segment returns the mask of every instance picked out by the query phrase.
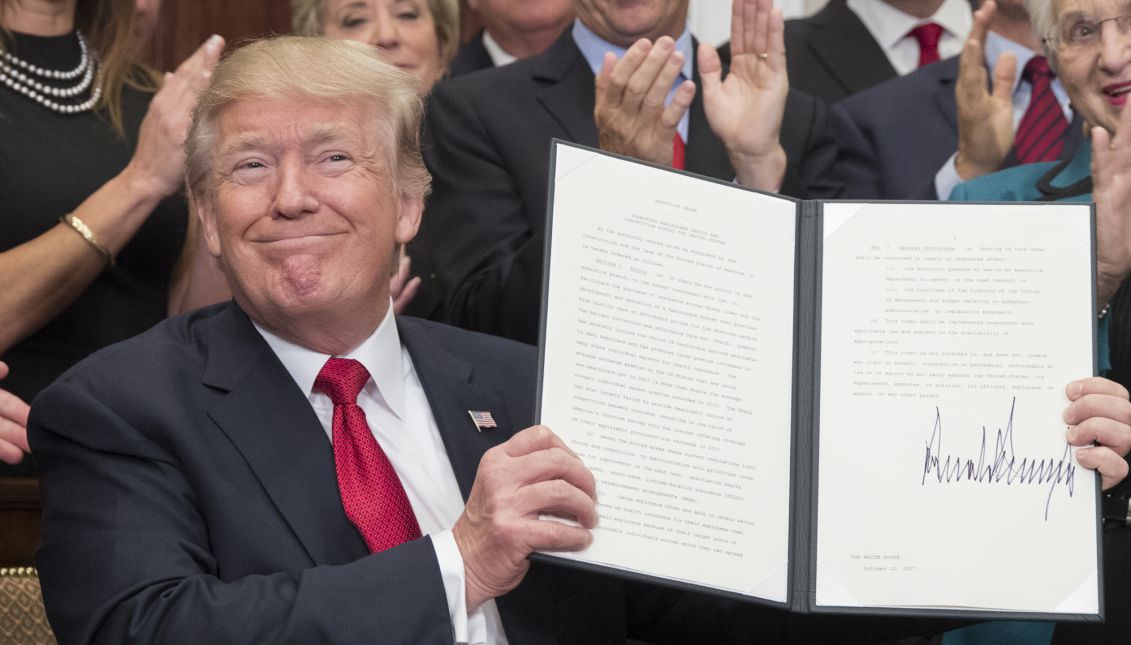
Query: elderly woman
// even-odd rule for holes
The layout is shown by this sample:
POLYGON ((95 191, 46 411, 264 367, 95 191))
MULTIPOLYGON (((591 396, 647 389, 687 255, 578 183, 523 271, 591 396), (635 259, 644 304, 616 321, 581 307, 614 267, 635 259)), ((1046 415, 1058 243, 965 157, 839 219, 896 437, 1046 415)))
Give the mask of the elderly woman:
MULTIPOLYGON (((90 352, 138 333, 165 317, 173 288, 174 265, 185 239, 189 218, 179 191, 184 173, 180 145, 189 121, 189 110, 222 50, 222 39, 214 37, 165 80, 137 62, 138 37, 146 31, 133 0, 0 0, 0 209, 0 378, 11 372, 0 389, 0 461, 18 462, 27 448, 23 425, 29 401, 57 376, 90 352)), ((140 1, 145 12, 156 8, 156 1, 140 1)), ((30 465, 20 471, 4 470, 5 474, 30 474, 30 465)))
MULTIPOLYGON (((1090 138, 1070 160, 1019 166, 960 184, 951 195, 952 200, 1004 201, 1023 200, 1052 201, 1095 201, 1097 222, 1097 301, 1100 305, 1100 371, 1111 368, 1108 376, 1127 385, 1131 380, 1131 288, 1123 285, 1131 270, 1131 219, 1127 215, 1131 202, 1131 110, 1124 109, 1131 86, 1131 18, 1124 0, 1026 0, 1027 9, 1049 62, 1070 97, 1072 105, 1087 125, 1090 138)), ((1105 603, 1109 609, 1105 625, 1058 624, 1053 636, 1053 643, 1126 643, 1131 632, 1131 613, 1125 611, 1131 601, 1131 581, 1126 574, 1131 564, 1131 532, 1122 521, 1108 521, 1104 534, 1105 603)), ((1105 493, 1105 518, 1126 514, 1129 484, 1125 482, 1105 493)), ((1110 445, 1125 424, 1115 424, 1100 430, 1094 438, 1100 444, 1110 445)), ((1128 446, 1118 446, 1118 453, 1126 455, 1128 446)))
POLYGON ((411 73, 419 80, 421 93, 425 93, 444 75, 459 46, 459 8, 456 0, 291 0, 293 31, 300 35, 322 35, 370 44, 384 51, 391 63, 411 73))

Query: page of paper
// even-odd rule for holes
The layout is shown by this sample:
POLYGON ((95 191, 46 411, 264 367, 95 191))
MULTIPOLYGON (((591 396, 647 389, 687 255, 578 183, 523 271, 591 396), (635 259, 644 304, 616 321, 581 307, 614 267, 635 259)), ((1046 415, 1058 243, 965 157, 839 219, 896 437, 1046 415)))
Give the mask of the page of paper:
POLYGON ((936 607, 1096 614, 1098 605, 1095 478, 1092 472, 1078 467, 1064 434, 1065 384, 1093 373, 1090 214, 1088 205, 858 204, 826 204, 821 319, 817 605, 826 606, 936 607))
POLYGON ((540 420, 560 435, 596 475, 601 520, 591 548, 581 553, 557 555, 784 602, 787 593, 795 209, 791 202, 566 146, 557 147, 540 420))

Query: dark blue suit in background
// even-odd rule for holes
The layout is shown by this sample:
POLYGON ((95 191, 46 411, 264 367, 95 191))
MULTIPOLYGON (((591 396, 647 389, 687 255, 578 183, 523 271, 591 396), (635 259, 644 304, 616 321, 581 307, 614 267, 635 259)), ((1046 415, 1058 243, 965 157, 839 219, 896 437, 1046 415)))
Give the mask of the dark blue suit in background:
MULTIPOLYGON (((141 336, 99 352, 65 375, 36 400, 30 424, 31 442, 41 466, 45 509, 42 542, 37 558, 50 620, 61 642, 224 643, 452 643, 452 633, 444 589, 431 542, 426 536, 373 556, 341 508, 331 445, 307 398, 241 310, 230 302, 166 321, 141 336)), ((428 397, 462 494, 468 496, 482 453, 532 423, 536 366, 533 347, 403 317, 397 325, 428 397), (467 410, 490 410, 499 428, 478 433, 467 410)), ((697 599, 644 587, 629 600, 620 580, 535 564, 519 588, 497 601, 510 643, 624 642, 629 616, 647 615, 644 629, 682 629, 662 621, 676 603, 697 599), (634 598, 650 611, 634 609, 634 598)))
MULTIPOLYGON (((858 93, 834 105, 830 111, 830 123, 838 144, 837 173, 844 186, 844 197, 864 199, 906 199, 927 200, 946 199, 949 195, 936 195, 935 176, 958 147, 958 125, 955 86, 958 76, 958 57, 952 57, 858 93)), ((1078 120, 1069 125, 1063 159, 1071 158, 1082 140, 1082 128, 1078 120)), ((1011 153, 1003 163, 1003 168, 1016 165, 1011 153)))

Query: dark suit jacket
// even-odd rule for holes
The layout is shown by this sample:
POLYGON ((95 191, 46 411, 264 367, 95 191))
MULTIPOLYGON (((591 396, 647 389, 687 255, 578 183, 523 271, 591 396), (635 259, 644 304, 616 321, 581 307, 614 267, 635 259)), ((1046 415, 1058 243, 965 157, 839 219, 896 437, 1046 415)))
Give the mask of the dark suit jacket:
POLYGON ((494 67, 494 63, 483 43, 483 30, 481 30, 459 48, 449 67, 449 76, 455 76, 494 67))
MULTIPOLYGON (((62 377, 36 400, 30 423, 31 441, 41 466, 45 513, 38 565, 50 621, 61 642, 148 643, 452 643, 445 593, 429 537, 371 556, 340 505, 331 446, 305 396, 241 310, 229 302, 166 321, 141 336, 99 352, 62 377)), ((532 422, 535 378, 534 348, 403 317, 397 325, 426 391, 462 494, 468 496, 482 453, 532 422), (467 409, 490 409, 499 427, 480 434, 470 422, 467 409)), ((692 620, 663 626, 668 610, 702 600, 644 587, 629 600, 619 580, 535 564, 518 589, 497 601, 511 643, 623 643, 630 618, 649 629, 675 629, 673 639, 692 639, 692 620)))
POLYGON ((822 99, 830 104, 849 95, 898 76, 881 47, 854 12, 850 10, 844 0, 830 0, 823 9, 810 17, 786 21, 784 34, 787 56, 787 65, 791 86, 822 99))
MULTIPOLYGON (((955 86, 958 74, 958 57, 952 57, 876 86, 848 98, 832 106, 830 120, 838 148, 836 171, 844 185, 844 197, 867 199, 914 199, 925 200, 946 199, 949 195, 936 195, 934 176, 959 146, 955 86)), ((1070 125, 1062 158, 1070 158, 1082 142, 1082 126, 1078 121, 1070 125)), ((1010 154, 1003 163, 1003 168, 1014 166, 1017 161, 1010 154)))
MULTIPOLYGON (((540 56, 443 81, 434 89, 426 114, 424 157, 433 175, 433 187, 419 235, 409 249, 416 272, 426 278, 414 312, 468 328, 532 343, 538 342, 550 140, 555 137, 596 147, 598 136, 592 113, 595 99, 594 75, 568 31, 540 56)), ((790 160, 782 193, 795 196, 829 196, 838 191, 830 172, 835 150, 825 125, 825 111, 817 100, 791 91, 786 105, 780 140, 790 160)), ((690 109, 686 164, 689 171, 730 181, 734 176, 723 145, 709 129, 699 92, 690 109)))

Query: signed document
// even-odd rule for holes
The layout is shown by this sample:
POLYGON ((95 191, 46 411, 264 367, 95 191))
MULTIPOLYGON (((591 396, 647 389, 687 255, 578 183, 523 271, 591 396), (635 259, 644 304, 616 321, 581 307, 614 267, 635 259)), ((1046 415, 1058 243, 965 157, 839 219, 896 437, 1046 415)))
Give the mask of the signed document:
POLYGON ((555 146, 547 245, 538 414, 590 467, 597 479, 600 521, 591 546, 583 552, 539 555, 554 562, 811 612, 1040 616, 1060 620, 1096 620, 1102 614, 1097 479, 1077 465, 1063 433, 1064 384, 1094 372, 1093 217, 1090 205, 805 202, 776 196, 559 142, 555 146))

